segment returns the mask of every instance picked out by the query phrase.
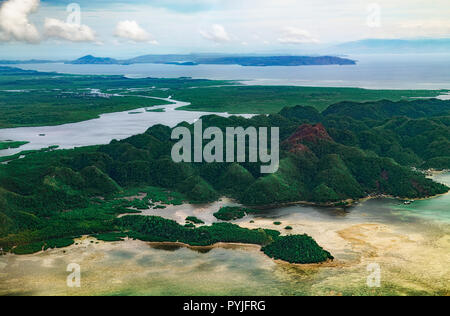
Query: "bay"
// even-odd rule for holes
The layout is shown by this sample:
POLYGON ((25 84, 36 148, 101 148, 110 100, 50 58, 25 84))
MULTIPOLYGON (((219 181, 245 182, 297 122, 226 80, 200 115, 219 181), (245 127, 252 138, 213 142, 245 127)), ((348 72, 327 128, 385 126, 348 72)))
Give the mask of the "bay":
POLYGON ((84 74, 123 75, 135 78, 143 77, 166 78, 191 77, 201 79, 234 80, 242 81, 247 84, 268 85, 285 85, 331 87, 354 87, 374 89, 450 89, 450 54, 378 54, 376 55, 355 55, 345 56, 357 61, 357 65, 343 66, 332 65, 328 66, 274 67, 246 67, 235 65, 209 65, 187 66, 156 64, 110 65, 76 65, 59 63, 45 64, 20 64, 14 66, 25 69, 43 71, 50 71, 71 74, 84 74))

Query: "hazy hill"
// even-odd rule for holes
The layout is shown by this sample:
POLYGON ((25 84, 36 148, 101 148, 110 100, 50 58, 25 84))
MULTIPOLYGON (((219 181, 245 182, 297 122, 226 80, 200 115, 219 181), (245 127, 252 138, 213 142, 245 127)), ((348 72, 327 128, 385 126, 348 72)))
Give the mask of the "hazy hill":
POLYGON ((73 61, 67 62, 69 64, 119 64, 122 63, 117 60, 112 58, 105 58, 95 57, 91 55, 86 55, 88 56, 85 56, 73 61))
POLYGON ((334 47, 333 49, 338 53, 382 53, 427 53, 450 52, 450 39, 415 39, 411 40, 399 39, 368 39, 357 41, 344 43, 334 47))
POLYGON ((209 64, 230 65, 253 66, 294 66, 317 65, 353 65, 357 63, 352 60, 344 58, 331 56, 237 56, 227 56, 193 55, 146 55, 126 60, 118 60, 110 58, 100 58, 89 55, 67 63, 74 64, 130 64, 145 63, 168 64, 186 65, 209 64))

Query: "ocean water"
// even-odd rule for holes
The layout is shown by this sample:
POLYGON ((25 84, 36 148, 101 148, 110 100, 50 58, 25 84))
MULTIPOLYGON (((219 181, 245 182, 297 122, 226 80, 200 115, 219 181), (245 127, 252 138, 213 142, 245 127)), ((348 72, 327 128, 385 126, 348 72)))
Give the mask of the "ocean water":
POLYGON ((290 67, 245 67, 234 65, 207 65, 189 66, 146 64, 124 65, 82 65, 50 64, 28 64, 15 66, 25 69, 75 74, 89 74, 122 75, 133 77, 147 77, 168 78, 189 77, 205 79, 239 80, 248 84, 269 85, 286 85, 336 87, 356 87, 374 89, 450 89, 450 54, 393 54, 389 55, 356 55, 348 57, 358 61, 356 66, 312 66, 290 67))
MULTIPOLYGON (((0 256, 0 295, 228 295, 450 295, 450 193, 438 198, 416 202, 407 206, 398 201, 389 199, 371 200, 349 209, 334 209, 299 206, 274 209, 261 216, 247 217, 235 222, 243 227, 279 229, 288 225, 293 227, 293 234, 308 234, 337 258, 333 266, 298 266, 274 261, 264 255, 257 247, 232 245, 197 251, 182 247, 163 247, 137 241, 97 244, 84 240, 71 247, 28 256, 0 256), (82 285, 80 289, 67 288, 66 283, 68 263, 80 263, 82 274, 82 285), (373 289, 367 285, 368 265, 379 265, 381 272, 381 286, 373 289), (283 222, 283 226, 273 226, 275 221, 283 222)), ((312 67, 276 67, 202 66, 190 67, 162 65, 142 65, 120 66, 47 64, 22 66, 27 69, 87 74, 121 74, 133 76, 170 77, 190 76, 198 78, 246 80, 250 83, 265 84, 290 84, 324 86, 352 86, 372 88, 431 89, 450 89, 450 57, 446 55, 413 55, 409 57, 393 56, 363 56, 357 66, 341 67, 334 66, 312 67)), ((157 115, 171 115, 174 125, 179 119, 196 120, 202 113, 175 111, 170 106, 165 114, 156 112, 136 114, 107 114, 98 119, 105 123, 105 129, 87 129, 88 124, 99 127, 94 120, 80 123, 75 128, 74 139, 107 143, 108 137, 121 138, 133 133, 141 133, 157 115), (118 130, 117 123, 123 121, 126 128, 118 130), (97 135, 88 134, 101 130, 97 135), (135 120, 141 121, 136 128, 135 120)), ((37 138, 31 143, 44 142, 37 147, 59 142, 58 127, 6 130, 10 139, 27 140, 24 136, 37 138), (46 137, 38 136, 45 132, 46 137)), ((178 220, 192 214, 209 221, 222 204, 216 204, 169 209, 147 214, 163 216, 178 220)), ((450 185, 450 174, 442 174, 434 178, 450 185)), ((68 144, 72 139, 69 132, 64 138, 68 144)))
MULTIPOLYGON (((247 84, 268 85, 291 85, 312 86, 355 87, 383 89, 450 89, 450 54, 425 54, 421 55, 372 55, 348 56, 358 61, 357 66, 314 66, 292 67, 245 67, 230 65, 210 65, 188 66, 148 64, 128 65, 88 65, 46 64, 15 65, 19 68, 75 74, 91 74, 124 75, 132 77, 186 77, 214 79, 240 80, 247 84)), ((69 148, 108 143, 113 139, 121 139, 144 132, 150 126, 160 123, 173 126, 182 121, 192 122, 208 113, 181 111, 174 111, 175 106, 166 106, 166 113, 148 112, 143 109, 139 109, 140 114, 129 115, 128 112, 105 114, 98 119, 72 124, 48 127, 31 127, 0 130, 0 140, 30 141, 30 143, 20 148, 0 151, 0 156, 7 156, 18 153, 23 150, 32 150, 57 145, 61 148, 69 148)), ((443 92, 442 99, 448 99, 449 95, 443 92)), ((180 101, 176 106, 187 105, 180 101)))

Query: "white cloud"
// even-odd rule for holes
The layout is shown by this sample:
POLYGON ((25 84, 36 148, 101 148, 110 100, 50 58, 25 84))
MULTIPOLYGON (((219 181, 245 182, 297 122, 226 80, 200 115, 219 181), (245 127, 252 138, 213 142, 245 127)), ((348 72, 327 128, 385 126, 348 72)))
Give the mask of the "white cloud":
POLYGON ((215 24, 210 31, 207 31, 201 30, 200 33, 205 39, 213 41, 217 43, 231 42, 231 39, 226 30, 222 25, 215 24))
POLYGON ((446 20, 432 19, 434 20, 415 20, 407 21, 400 23, 396 33, 399 36, 418 37, 422 36, 424 37, 428 36, 439 37, 447 37, 450 32, 450 21, 446 20))
POLYGON ((284 29, 283 36, 277 40, 283 44, 302 44, 319 43, 319 40, 316 39, 312 37, 312 36, 308 31, 301 29, 293 27, 287 27, 284 29))
POLYGON ((92 42, 96 41, 95 32, 89 27, 85 25, 81 25, 73 23, 67 23, 63 21, 51 18, 46 18, 44 26, 46 36, 50 38, 55 38, 69 41, 74 42, 92 42))
POLYGON ((116 37, 127 39, 136 42, 148 42, 154 44, 158 44, 158 42, 152 38, 152 35, 142 28, 139 25, 136 21, 127 20, 121 21, 117 24, 115 34, 116 37))
MULTIPOLYGON (((204 51, 217 51, 216 43, 220 44, 220 50, 224 52, 251 52, 269 50, 288 52, 297 48, 286 43, 308 46, 312 50, 316 48, 315 44, 309 45, 303 42, 317 43, 318 38, 322 44, 352 41, 368 38, 439 37, 450 37, 449 21, 450 7, 450 0, 409 0, 406 7, 403 0, 375 0, 382 7, 381 28, 367 28, 367 5, 374 0, 349 0, 341 1, 319 0, 312 1, 304 0, 175 0, 121 1, 113 5, 105 1, 90 1, 96 6, 89 6, 88 1, 80 0, 83 10, 83 24, 89 25, 104 42, 118 44, 114 49, 117 55, 121 54, 129 56, 140 53, 138 44, 133 49, 124 44, 131 40, 113 36, 118 22, 124 20, 137 21, 144 29, 157 36, 162 45, 154 48, 154 53, 204 51), (283 31, 284 26, 293 26, 310 32, 300 32, 283 31), (221 32, 214 31, 213 24, 223 25, 221 32), (175 10, 174 6, 182 2, 182 6, 175 10), (242 41, 248 42, 249 46, 241 45, 242 41), (151 27, 146 25, 151 20, 151 27), (157 1, 160 5, 154 5, 157 1)), ((33 24, 39 29, 44 27, 45 18, 55 18, 65 21, 68 14, 62 0, 42 0, 42 4, 36 14, 28 15, 29 24, 33 24)), ((22 51, 16 52, 18 45, 1 45, 0 55, 33 54, 38 57, 48 54, 58 54, 54 51, 70 49, 62 42, 43 42, 41 48, 35 47, 29 52, 22 51)), ((17 19, 0 17, 0 41, 15 40, 10 31, 5 32, 4 24, 8 21, 15 24, 17 19)), ((0 0, 0 6, 10 3, 38 3, 38 0, 0 0)), ((38 35, 27 39, 36 41, 38 35)), ((81 43, 80 49, 87 49, 81 43)))
POLYGON ((29 15, 37 11, 40 1, 38 0, 8 0, 3 2, 0 8, 0 41, 19 41, 31 43, 38 43, 40 40, 40 36, 38 31, 34 25, 29 20, 29 15))

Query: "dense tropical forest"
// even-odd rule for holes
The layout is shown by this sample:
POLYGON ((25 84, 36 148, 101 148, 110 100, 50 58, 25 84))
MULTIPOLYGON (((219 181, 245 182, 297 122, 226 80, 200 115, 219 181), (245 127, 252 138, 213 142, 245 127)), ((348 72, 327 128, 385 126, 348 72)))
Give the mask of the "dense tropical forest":
POLYGON ((186 78, 174 79, 131 79, 120 76, 82 76, 30 71, 0 66, 0 113, 0 128, 6 128, 26 126, 46 126, 77 122, 97 118, 99 114, 133 110, 139 108, 147 108, 157 105, 169 104, 165 101, 128 95, 123 97, 122 94, 139 91, 140 87, 153 90, 176 88, 180 89, 186 87, 221 84, 228 84, 226 82, 203 80, 194 80, 186 78))
MULTIPOLYGON (((299 105, 310 106, 322 111, 332 104, 345 101, 364 102, 386 100, 394 101, 409 100, 416 97, 435 97, 443 93, 443 91, 431 90, 374 90, 355 88, 338 88, 283 86, 226 85, 224 86, 205 86, 194 89, 175 89, 143 92, 145 94, 163 97, 171 96, 176 99, 192 103, 180 109, 192 111, 223 112, 234 114, 276 114, 284 108, 299 105)), ((131 95, 136 94, 130 91, 131 95)))
POLYGON ((0 141, 0 150, 10 149, 14 148, 18 148, 28 143, 29 142, 13 141, 0 141))
POLYGON ((407 100, 414 97, 436 97, 443 91, 421 90, 371 90, 351 88, 281 87, 267 86, 247 86, 233 81, 206 80, 186 78, 170 79, 144 78, 129 78, 121 76, 102 76, 72 75, 31 71, 0 66, 0 128, 52 125, 76 122, 96 118, 103 113, 126 111, 163 104, 168 102, 147 98, 141 96, 161 97, 166 98, 171 96, 175 99, 193 103, 182 109, 194 111, 225 112, 236 114, 258 114, 277 113, 285 107, 298 105, 311 106, 321 111, 325 109, 331 104, 342 101, 366 102, 386 99, 392 101, 407 100))
MULTIPOLYGON (((171 140, 171 128, 160 125, 151 127, 145 133, 106 145, 64 150, 47 149, 27 152, 1 159, 8 164, 0 164, 0 248, 19 254, 33 253, 44 249, 69 246, 77 236, 92 235, 101 240, 112 241, 128 237, 148 241, 177 241, 192 245, 210 245, 220 241, 249 243, 261 245, 264 252, 271 257, 297 263, 323 262, 333 257, 307 236, 287 238, 274 231, 245 229, 230 223, 219 223, 206 227, 193 218, 188 219, 187 227, 159 217, 145 217, 131 214, 147 208, 161 209, 162 216, 166 205, 175 204, 212 202, 223 196, 233 198, 249 208, 224 208, 215 215, 220 219, 229 220, 240 218, 254 209, 291 202, 308 202, 317 204, 347 206, 351 201, 372 195, 389 195, 407 199, 428 197, 448 192, 449 188, 426 178, 422 172, 415 170, 428 168, 445 169, 450 168, 450 102, 431 99, 421 99, 412 101, 397 101, 343 102, 331 105, 323 112, 312 106, 286 107, 277 114, 261 115, 248 119, 233 116, 228 118, 212 115, 203 118, 203 128, 213 127, 280 127, 281 142, 280 168, 275 174, 261 175, 259 163, 174 163, 170 156, 175 141, 171 140), (145 193, 142 199, 128 198, 145 193)), ((10 82, 2 75, 0 82, 2 89, 14 81, 19 85, 37 85, 40 90, 48 78, 40 78, 40 73, 29 72, 19 75, 12 69, 10 82)), ((22 113, 28 113, 27 106, 13 106, 9 112, 7 101, 1 104, 4 115, 3 126, 22 124, 18 119, 22 113)), ((120 85, 140 82, 120 77, 104 77, 103 85, 120 85)), ((100 78, 84 77, 72 84, 83 89, 100 78)), ((192 85, 190 79, 166 80, 181 90, 180 85, 192 85)), ((69 84, 74 77, 63 75, 58 79, 61 85, 69 84)), ((192 131, 194 125, 180 123, 192 131)), ((208 81, 199 81, 195 84, 212 84, 208 81)), ((38 120, 24 124, 39 124, 38 120)))
MULTIPOLYGON (((246 230, 232 224, 195 228, 184 227, 164 219, 127 216, 117 220, 118 214, 128 214, 153 206, 157 200, 169 204, 212 202, 223 196, 229 196, 251 207, 299 201, 308 201, 326 205, 343 205, 347 199, 356 199, 371 195, 385 194, 405 198, 421 198, 447 192, 448 188, 432 181, 410 167, 448 168, 449 154, 449 101, 419 100, 411 102, 342 103, 332 106, 322 114, 310 107, 286 108, 278 114, 247 119, 236 117, 225 118, 213 115, 203 118, 203 127, 216 126, 224 128, 230 126, 279 126, 282 142, 280 169, 276 174, 260 175, 259 165, 250 163, 177 164, 169 157, 173 143, 170 128, 162 125, 153 126, 144 134, 134 136, 122 141, 113 141, 108 145, 66 150, 30 152, 22 159, 14 160, 0 167, 0 247, 19 253, 28 253, 51 247, 69 245, 76 236, 114 233, 149 241, 180 241, 193 245, 207 245, 220 241, 253 243, 265 246, 277 241, 272 247, 264 248, 270 256, 294 262, 309 262, 307 258, 300 259, 284 251, 277 253, 292 239, 278 239, 275 233, 246 230), (128 200, 123 198, 141 192, 147 193, 145 200, 128 200)), ((227 208, 215 215, 224 220, 238 218, 250 210, 227 208)), ((318 247, 318 258, 329 258, 318 247)), ((194 126, 181 123, 190 128, 194 126)), ((306 239, 298 237, 295 241, 306 239)))
POLYGON ((246 215, 251 214, 257 214, 259 211, 246 208, 242 207, 237 207, 225 206, 227 207, 222 207, 219 211, 213 214, 215 218, 216 218, 223 221, 230 221, 240 219, 245 217, 246 215))

